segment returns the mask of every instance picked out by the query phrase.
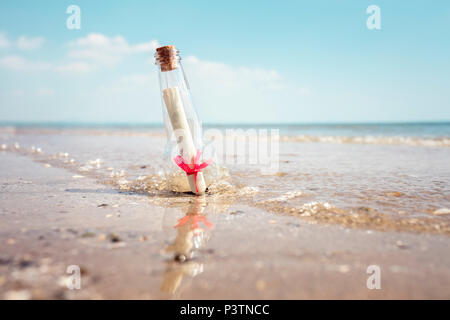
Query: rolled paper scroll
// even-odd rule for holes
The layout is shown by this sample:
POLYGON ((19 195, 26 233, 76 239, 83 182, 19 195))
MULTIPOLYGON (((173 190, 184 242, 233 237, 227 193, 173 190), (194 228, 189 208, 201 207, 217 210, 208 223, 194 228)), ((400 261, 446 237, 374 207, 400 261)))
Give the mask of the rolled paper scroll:
MULTIPOLYGON (((163 97, 177 143, 180 155, 191 169, 195 169, 195 163, 197 152, 183 106, 178 87, 172 87, 163 90, 163 97)), ((187 174, 187 177, 191 191, 198 195, 205 193, 206 188, 205 180, 202 172, 198 172, 195 174, 187 174)))

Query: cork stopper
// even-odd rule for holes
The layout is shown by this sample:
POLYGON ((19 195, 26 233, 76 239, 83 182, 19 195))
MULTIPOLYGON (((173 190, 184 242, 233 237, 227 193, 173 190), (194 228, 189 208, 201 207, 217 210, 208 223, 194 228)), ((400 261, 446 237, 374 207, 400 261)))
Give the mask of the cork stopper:
POLYGON ((173 70, 177 68, 178 66, 178 60, 179 62, 180 58, 178 55, 179 52, 174 45, 169 45, 161 47, 160 47, 156 49, 155 57, 156 61, 156 64, 160 65, 162 73, 163 72, 165 72, 173 70))

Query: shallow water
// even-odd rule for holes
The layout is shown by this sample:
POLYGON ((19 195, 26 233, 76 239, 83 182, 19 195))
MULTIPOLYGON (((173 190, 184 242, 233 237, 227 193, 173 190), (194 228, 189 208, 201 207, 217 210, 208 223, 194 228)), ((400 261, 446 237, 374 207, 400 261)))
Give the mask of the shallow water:
MULTIPOLYGON (((281 128, 279 172, 269 175, 262 175, 258 165, 244 164, 223 164, 219 166, 220 177, 210 185, 205 200, 210 209, 217 212, 225 211, 233 202, 260 208, 275 213, 292 215, 315 222, 337 224, 359 228, 450 234, 450 214, 436 214, 438 209, 450 208, 450 170, 449 125, 426 128, 422 125, 411 128, 346 127, 328 128, 281 128), (387 135, 375 135, 386 131, 387 135), (400 133, 411 135, 396 135, 400 133), (339 133, 344 135, 329 135, 339 133)), ((152 202, 163 207, 180 206, 193 201, 193 196, 168 191, 164 168, 163 154, 166 142, 164 133, 158 128, 149 129, 111 128, 9 128, 1 129, 0 140, 3 151, 19 153, 45 165, 65 168, 73 173, 73 180, 91 176, 103 183, 110 184, 122 191, 146 194, 152 202)), ((181 171, 179 181, 185 181, 181 171)))

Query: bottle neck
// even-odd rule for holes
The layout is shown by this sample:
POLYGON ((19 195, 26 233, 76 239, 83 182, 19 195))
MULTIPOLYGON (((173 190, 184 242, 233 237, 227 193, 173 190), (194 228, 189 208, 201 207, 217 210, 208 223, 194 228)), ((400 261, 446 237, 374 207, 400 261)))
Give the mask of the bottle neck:
MULTIPOLYGON (((162 47, 156 49, 155 58, 158 69, 159 79, 162 98, 169 88, 176 88, 178 99, 183 111, 183 117, 186 117, 186 122, 187 122, 196 148, 201 148, 202 144, 202 135, 201 124, 199 121, 191 100, 189 89, 189 85, 186 78, 178 51, 175 46, 170 45, 162 47)), ((167 107, 163 98, 163 111, 165 127, 169 139, 173 139, 173 130, 170 117, 167 111, 167 107)))
MULTIPOLYGON (((169 71, 164 71, 158 68, 158 72, 160 85, 161 95, 163 95, 164 91, 170 88, 176 88, 179 95, 190 130, 196 147, 201 149, 203 144, 202 137, 202 130, 200 121, 199 121, 191 99, 191 95, 189 90, 189 86, 180 60, 178 62, 178 67, 169 71)), ((167 108, 165 107, 165 103, 163 100, 163 115, 167 136, 169 140, 174 140, 173 129, 170 123, 170 119, 167 112, 167 108)))
POLYGON ((158 69, 160 88, 162 90, 174 87, 178 87, 180 90, 189 91, 189 85, 185 74, 182 65, 181 61, 177 61, 177 68, 167 71, 163 71, 160 66, 158 69))

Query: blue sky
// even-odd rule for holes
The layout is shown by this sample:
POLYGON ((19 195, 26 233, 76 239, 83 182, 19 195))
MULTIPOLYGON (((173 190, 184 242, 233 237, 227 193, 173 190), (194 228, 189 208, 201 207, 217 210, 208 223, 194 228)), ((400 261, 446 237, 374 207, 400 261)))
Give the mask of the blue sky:
POLYGON ((48 122, 52 121, 99 123, 161 123, 161 107, 156 69, 153 63, 153 50, 158 45, 175 44, 180 50, 191 86, 194 102, 202 121, 212 123, 266 123, 450 121, 450 1, 440 1, 227 1, 15 1, 0 1, 0 121, 48 122), (66 27, 67 7, 73 3, 81 8, 81 30, 70 30, 66 27), (366 7, 375 4, 381 9, 381 30, 368 30, 366 7))

